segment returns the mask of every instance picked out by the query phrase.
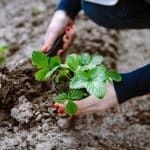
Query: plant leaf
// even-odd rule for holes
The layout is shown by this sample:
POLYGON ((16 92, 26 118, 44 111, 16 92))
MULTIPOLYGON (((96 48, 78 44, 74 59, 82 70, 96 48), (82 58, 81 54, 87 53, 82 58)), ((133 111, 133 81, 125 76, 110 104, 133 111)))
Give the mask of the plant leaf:
POLYGON ((76 72, 78 68, 80 63, 80 59, 78 55, 76 54, 70 54, 72 55, 68 55, 66 59, 66 63, 71 71, 76 72))
POLYGON ((91 56, 87 53, 83 53, 82 55, 81 53, 80 60, 81 65, 88 65, 91 59, 91 56))
POLYGON ((84 95, 84 93, 80 90, 70 90, 68 94, 68 97, 73 100, 80 100, 84 95))
POLYGON ((88 71, 89 80, 86 82, 85 83, 85 87, 89 93, 97 97, 102 98, 105 96, 106 90, 105 84, 106 75, 105 71, 103 67, 97 66, 99 67, 97 67, 94 69, 88 71))
POLYGON ((82 71, 77 74, 71 81, 70 84, 70 88, 75 89, 77 89, 86 88, 89 93, 96 96, 101 98, 104 97, 104 96, 106 92, 106 88, 105 86, 106 82, 105 84, 106 76, 105 69, 103 67, 97 66, 97 67, 91 70, 86 71, 82 71))
POLYGON ((41 81, 45 81, 45 77, 49 70, 48 68, 43 68, 45 69, 40 69, 40 70, 36 72, 35 77, 36 80, 41 81))
POLYGON ((34 65, 38 68, 47 68, 48 66, 48 58, 43 52, 37 51, 33 51, 32 56, 32 61, 34 65))
POLYGON ((4 52, 8 50, 9 50, 10 46, 9 48, 9 45, 3 45, 1 46, 0 47, 0 52, 4 52))
POLYGON ((74 72, 76 72, 81 70, 85 71, 83 70, 89 70, 95 68, 96 66, 101 64, 103 60, 103 58, 104 57, 95 55, 91 57, 90 56, 88 53, 83 53, 82 55, 72 54, 67 56, 66 63, 68 65, 69 69, 73 71, 74 72))
POLYGON ((85 65, 82 70, 89 70, 95 68, 96 66, 101 64, 103 60, 103 58, 104 57, 95 55, 93 56, 92 57, 89 63, 90 64, 85 65))
POLYGON ((57 56, 53 56, 55 57, 52 57, 51 56, 49 65, 50 69, 51 69, 55 67, 60 65, 61 63, 61 61, 59 57, 57 56))
POLYGON ((91 82, 86 83, 85 88, 86 86, 87 91, 91 94, 97 97, 102 98, 105 96, 106 92, 106 84, 105 83, 101 81, 102 82, 99 82, 96 80, 91 82))
POLYGON ((70 85, 69 85, 71 89, 79 89, 84 88, 85 81, 82 79, 80 79, 77 75, 73 77, 70 82, 70 85))
POLYGON ((108 71, 107 76, 108 74, 108 77, 117 82, 120 82, 122 79, 121 75, 117 72, 115 71, 108 71))
POLYGON ((5 57, 1 57, 0 55, 0 63, 4 62, 5 61, 5 57))
POLYGON ((93 57, 92 55, 92 58, 90 62, 91 66, 92 64, 96 66, 97 65, 101 64, 103 60, 103 57, 98 55, 94 55, 93 57))
POLYGON ((49 80, 52 74, 54 74, 54 72, 60 67, 58 66, 55 67, 47 72, 47 73, 44 78, 44 80, 49 80))
POLYGON ((77 112, 78 108, 76 104, 72 101, 68 101, 68 102, 65 108, 65 112, 69 115, 71 116, 75 114, 77 112))
POLYGON ((55 98, 55 102, 62 103, 67 102, 65 101, 69 98, 68 97, 66 93, 62 93, 60 94, 55 98))

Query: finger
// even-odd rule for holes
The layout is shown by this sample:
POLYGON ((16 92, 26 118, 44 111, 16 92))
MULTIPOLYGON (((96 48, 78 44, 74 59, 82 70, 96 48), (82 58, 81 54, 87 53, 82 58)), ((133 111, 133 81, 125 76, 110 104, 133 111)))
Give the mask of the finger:
POLYGON ((96 101, 98 102, 94 104, 89 107, 86 108, 78 111, 77 114, 77 115, 82 114, 88 114, 96 112, 103 112, 112 107, 117 104, 112 103, 110 99, 104 99, 106 100, 102 99, 104 100, 99 101, 101 100, 96 101))
POLYGON ((63 46, 64 51, 65 50, 69 49, 68 48, 71 44, 75 37, 75 35, 74 34, 70 34, 69 36, 69 34, 65 34, 63 38, 64 45, 63 46))
POLYGON ((66 26, 69 26, 72 30, 74 27, 74 23, 68 23, 68 25, 66 26))
POLYGON ((62 104, 56 103, 53 105, 55 105, 60 108, 63 109, 64 107, 64 105, 62 104))
POLYGON ((42 48, 42 50, 44 53, 48 51, 48 47, 46 43, 42 48))
MULTIPOLYGON (((84 109, 79 108, 79 105, 76 103, 78 102, 74 102, 78 105, 78 110, 76 114, 76 115, 80 115, 89 114, 93 113, 97 111, 97 107, 96 109, 95 106, 96 104, 89 106, 84 109)), ((58 108, 57 111, 59 114, 65 114, 65 105, 60 104, 62 105, 58 104, 60 105, 56 108, 58 108)))
POLYGON ((71 39, 69 35, 67 34, 66 33, 63 37, 63 41, 64 45, 63 43, 63 49, 66 50, 71 42, 71 39))
MULTIPOLYGON (((97 99, 93 99, 93 96, 89 96, 89 97, 79 101, 74 101, 74 102, 77 106, 79 111, 87 108, 97 104, 99 102, 99 98, 97 101, 97 99)), ((59 104, 59 106, 61 109, 65 109, 65 105, 61 104, 59 104)))
POLYGON ((90 96, 82 100, 78 101, 74 101, 78 107, 79 111, 81 109, 82 110, 92 106, 95 105, 100 102, 99 99, 93 96, 90 96))
POLYGON ((70 38, 68 34, 66 34, 63 36, 63 40, 64 44, 66 41, 67 43, 70 38))
POLYGON ((65 52, 63 49, 59 49, 61 50, 58 50, 57 54, 58 56, 62 56, 65 52))
POLYGON ((65 30, 66 33, 69 34, 72 32, 73 28, 71 26, 67 26, 65 30))
MULTIPOLYGON (((83 113, 82 114, 86 112, 88 110, 85 109, 88 109, 88 108, 93 106, 93 107, 99 103, 100 103, 100 100, 97 98, 93 96, 89 96, 89 97, 79 101, 75 101, 73 102, 77 105, 78 109, 77 114, 83 113), (87 110, 85 111, 83 110, 87 110)), ((60 108, 60 109, 64 109, 65 111, 65 105, 61 104, 59 104, 60 108)))
POLYGON ((47 37, 43 46, 42 49, 43 52, 48 52, 52 47, 54 43, 59 35, 59 33, 55 32, 50 32, 47 36, 47 37))
POLYGON ((59 105, 57 111, 59 114, 65 114, 65 106, 62 104, 55 103, 59 105))
POLYGON ((65 114, 65 113, 64 109, 60 109, 62 108, 58 109, 58 111, 56 111, 60 114, 65 114))
POLYGON ((102 112, 101 106, 97 104, 95 105, 94 105, 85 109, 81 110, 76 113, 76 115, 90 114, 97 112, 102 112))
POLYGON ((57 111, 60 107, 61 106, 57 103, 56 102, 53 106, 57 111))
POLYGON ((96 107, 94 106, 98 106, 101 102, 99 99, 94 96, 89 96, 89 97, 79 101, 74 101, 76 104, 78 108, 77 115, 80 114, 84 114, 87 110, 88 112, 88 109, 92 108, 92 109, 96 107))
POLYGON ((98 104, 95 104, 91 105, 83 109, 78 109, 77 113, 75 114, 77 115, 88 114, 90 112, 95 110, 95 106, 98 104))

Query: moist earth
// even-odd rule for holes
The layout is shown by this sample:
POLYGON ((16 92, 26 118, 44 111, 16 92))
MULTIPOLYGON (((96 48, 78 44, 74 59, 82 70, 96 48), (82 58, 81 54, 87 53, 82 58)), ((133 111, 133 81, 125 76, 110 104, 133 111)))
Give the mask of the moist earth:
MULTIPOLYGON (((64 115, 58 115, 53 107, 53 100, 56 95, 55 91, 51 88, 51 83, 39 82, 35 81, 34 77, 35 69, 30 60, 33 49, 40 49, 42 45, 45 33, 55 8, 55 5, 59 2, 56 0, 11 0, 0 0, 0 44, 9 44, 11 47, 5 64, 1 64, 0 69, 0 150, 67 150, 125 150, 148 150, 150 147, 150 110, 150 95, 132 99, 129 101, 121 105, 102 113, 96 113, 92 115, 86 115, 78 117, 73 120, 64 115)), ((149 43, 150 34, 150 30, 126 30, 124 31, 108 29, 98 26, 91 21, 81 12, 78 16, 75 23, 76 34, 76 38, 66 54, 87 52, 91 54, 99 54, 105 57, 104 63, 110 68, 117 69, 121 72, 127 72, 149 63, 150 53, 150 41, 149 43)))

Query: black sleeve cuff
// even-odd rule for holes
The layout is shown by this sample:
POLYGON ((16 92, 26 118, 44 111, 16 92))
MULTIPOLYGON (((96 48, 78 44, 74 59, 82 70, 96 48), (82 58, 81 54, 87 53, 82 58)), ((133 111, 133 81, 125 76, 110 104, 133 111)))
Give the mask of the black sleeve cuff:
POLYGON ((81 9, 81 0, 61 0, 59 4, 56 9, 57 10, 64 10, 70 18, 74 19, 75 17, 81 9))
POLYGON ((150 93, 150 64, 147 65, 132 72, 124 74, 121 74, 122 78, 122 81, 118 83, 119 82, 114 82, 114 85, 115 89, 118 99, 119 103, 122 103, 129 99, 137 96, 141 96, 150 93))
POLYGON ((144 0, 149 4, 150 4, 150 0, 144 0))

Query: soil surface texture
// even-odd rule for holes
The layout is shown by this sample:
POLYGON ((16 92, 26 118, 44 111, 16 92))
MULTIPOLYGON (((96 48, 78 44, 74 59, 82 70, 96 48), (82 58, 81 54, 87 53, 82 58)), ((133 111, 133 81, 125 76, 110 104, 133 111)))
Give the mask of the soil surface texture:
MULTIPOLYGON (((34 77, 35 69, 30 60, 33 49, 39 49, 42 47, 44 36, 58 0, 0 0, 0 45, 5 44, 9 44, 11 47, 5 64, 0 64, 0 150, 146 150, 150 149, 150 95, 132 99, 125 103, 119 106, 102 113, 98 113, 91 115, 81 116, 75 119, 74 121, 67 117, 58 115, 53 107, 53 101, 56 94, 52 89, 50 83, 40 82, 35 81, 34 77)), ((91 54, 99 54, 105 57, 104 63, 110 68, 117 69, 121 72, 126 72, 131 71, 148 63, 150 63, 150 30, 124 30, 124 31, 102 28, 93 23, 82 11, 78 16, 75 23, 77 36, 67 53, 78 53, 87 52, 91 54)))

